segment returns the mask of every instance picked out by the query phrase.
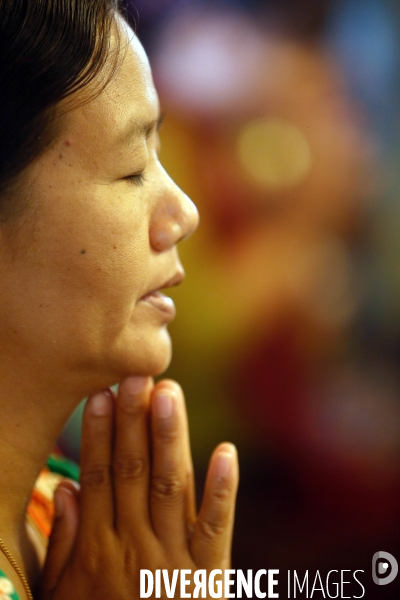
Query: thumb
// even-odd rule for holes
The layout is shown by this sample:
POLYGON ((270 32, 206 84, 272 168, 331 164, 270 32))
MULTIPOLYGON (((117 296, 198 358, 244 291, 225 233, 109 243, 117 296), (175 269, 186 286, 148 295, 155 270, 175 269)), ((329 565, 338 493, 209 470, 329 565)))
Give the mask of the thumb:
POLYGON ((53 592, 56 587, 70 556, 75 540, 77 532, 79 516, 78 501, 79 490, 74 482, 65 479, 57 488, 54 495, 55 517, 48 547, 46 559, 41 579, 41 600, 50 600, 53 592))

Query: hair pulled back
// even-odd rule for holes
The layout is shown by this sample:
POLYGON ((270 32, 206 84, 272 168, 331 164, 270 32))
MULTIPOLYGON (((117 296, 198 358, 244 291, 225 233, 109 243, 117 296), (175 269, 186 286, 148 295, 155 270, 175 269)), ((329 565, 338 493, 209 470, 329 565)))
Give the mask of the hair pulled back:
POLYGON ((4 220, 19 209, 13 202, 8 202, 6 197, 21 173, 44 149, 56 135, 57 123, 55 107, 59 102, 89 84, 104 65, 110 49, 110 32, 115 15, 118 10, 118 0, 0 0, 0 220, 4 220))

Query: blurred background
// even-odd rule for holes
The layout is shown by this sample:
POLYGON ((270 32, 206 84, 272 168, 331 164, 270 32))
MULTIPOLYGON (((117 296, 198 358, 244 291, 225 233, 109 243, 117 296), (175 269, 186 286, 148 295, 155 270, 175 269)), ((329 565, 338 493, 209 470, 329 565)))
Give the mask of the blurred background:
MULTIPOLYGON (((241 476, 233 551, 233 568, 248 569, 275 568, 304 570, 365 569, 366 598, 399 598, 399 583, 377 588, 370 577, 372 554, 383 549, 400 558, 400 10, 395 0, 125 0, 129 14, 150 57, 165 119, 161 133, 163 165, 199 208, 202 223, 195 236, 181 247, 181 256, 188 275, 184 285, 173 292, 179 315, 170 327, 175 353, 167 375, 181 382, 186 394, 195 464, 201 490, 210 453, 218 442, 230 439, 239 449, 241 476)), ((79 443, 79 410, 59 442, 65 453, 77 458, 79 443)))

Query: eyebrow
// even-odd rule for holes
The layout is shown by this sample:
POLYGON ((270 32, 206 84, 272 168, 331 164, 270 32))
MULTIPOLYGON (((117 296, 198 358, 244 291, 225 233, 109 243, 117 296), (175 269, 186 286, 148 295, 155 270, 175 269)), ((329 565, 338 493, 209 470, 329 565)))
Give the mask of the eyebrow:
POLYGON ((131 142, 135 139, 142 137, 148 139, 153 132, 159 130, 164 119, 164 114, 161 113, 156 119, 146 122, 141 121, 136 118, 131 119, 128 125, 121 135, 117 139, 117 145, 125 145, 131 142))

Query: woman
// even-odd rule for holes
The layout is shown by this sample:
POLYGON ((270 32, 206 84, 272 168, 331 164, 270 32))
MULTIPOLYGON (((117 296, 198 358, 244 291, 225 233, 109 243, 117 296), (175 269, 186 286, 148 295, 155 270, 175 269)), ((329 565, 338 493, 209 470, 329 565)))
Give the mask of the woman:
POLYGON ((139 597, 139 569, 222 569, 228 566, 237 475, 235 449, 227 443, 218 447, 212 457, 199 517, 195 515, 192 471, 182 393, 176 383, 164 380, 154 386, 150 377, 164 371, 170 359, 171 349, 167 326, 175 314, 172 302, 158 290, 180 283, 184 276, 175 245, 195 230, 198 219, 195 207, 164 172, 157 158, 160 111, 145 52, 111 0, 0 0, 0 181, 1 213, 0 236, 0 353, 1 396, 0 449, 3 479, 0 491, 0 569, 6 597, 30 598, 29 585, 42 600, 109 598, 120 600, 139 597), (32 487, 68 416, 83 396, 91 395, 84 415, 80 493, 69 483, 61 484, 55 496, 56 519, 42 576, 38 552, 27 532, 25 514, 32 487), (121 381, 116 399, 107 387, 121 381))

